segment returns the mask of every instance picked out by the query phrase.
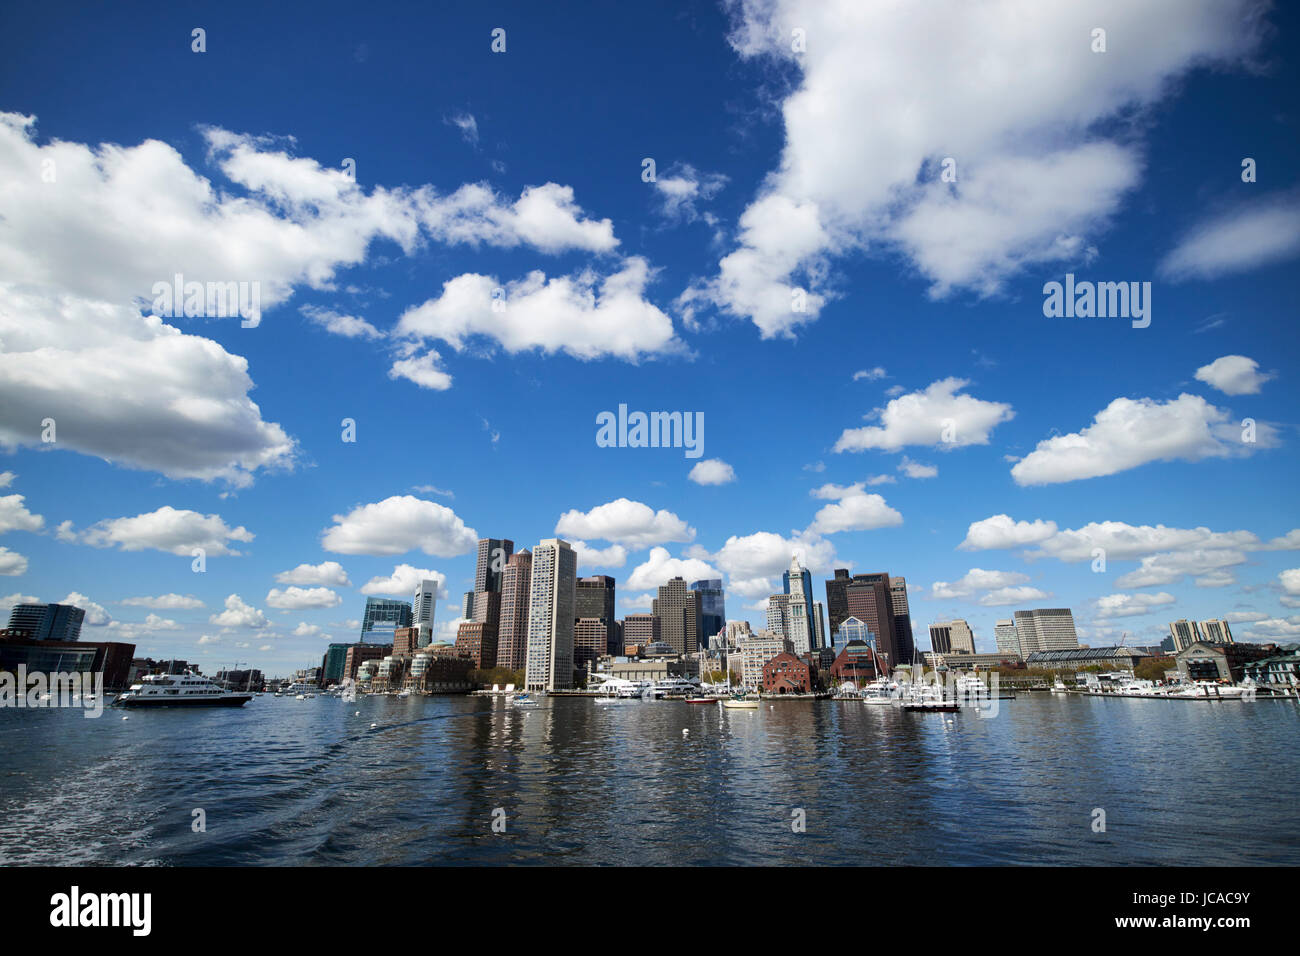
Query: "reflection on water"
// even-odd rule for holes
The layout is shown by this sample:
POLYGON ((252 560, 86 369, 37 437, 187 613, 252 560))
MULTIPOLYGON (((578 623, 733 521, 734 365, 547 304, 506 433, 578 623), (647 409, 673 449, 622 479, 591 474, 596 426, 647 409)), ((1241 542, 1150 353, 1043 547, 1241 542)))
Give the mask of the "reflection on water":
POLYGON ((346 865, 446 863, 717 864, 1300 864, 1300 810, 1293 796, 1300 764, 1294 745, 1300 714, 1291 702, 1207 703, 1023 695, 986 720, 972 713, 921 714, 840 701, 764 703, 758 712, 664 701, 601 707, 586 699, 550 699, 538 710, 518 710, 489 698, 256 699, 241 710, 116 712, 88 722, 78 711, 0 710, 0 864, 346 865), (1092 832, 1092 809, 1106 810, 1106 833, 1092 832), (207 832, 192 832, 193 810, 205 810, 207 832), (505 814, 506 832, 491 829, 496 807, 505 814), (793 811, 802 809, 807 831, 792 830, 793 811))

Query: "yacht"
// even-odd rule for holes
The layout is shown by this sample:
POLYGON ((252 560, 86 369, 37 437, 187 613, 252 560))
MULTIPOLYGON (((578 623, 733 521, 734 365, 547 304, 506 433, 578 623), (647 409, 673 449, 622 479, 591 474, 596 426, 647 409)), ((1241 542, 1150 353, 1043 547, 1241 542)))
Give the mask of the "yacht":
POLYGON ((1170 698, 1185 699, 1230 699, 1239 700, 1246 696, 1247 687, 1227 685, 1205 680, 1200 680, 1169 694, 1170 698))
POLYGON ((657 699, 669 696, 696 695, 699 689, 697 683, 681 678, 668 678, 657 682, 653 686, 653 694, 657 699))
POLYGON ((139 684, 132 685, 127 692, 116 699, 115 704, 124 706, 241 706, 252 698, 253 694, 225 691, 208 678, 191 672, 181 675, 145 675, 139 684))
POLYGON ((1054 680, 1051 690, 1052 693, 1058 693, 1062 694, 1067 693, 1067 687, 1058 675, 1054 680))

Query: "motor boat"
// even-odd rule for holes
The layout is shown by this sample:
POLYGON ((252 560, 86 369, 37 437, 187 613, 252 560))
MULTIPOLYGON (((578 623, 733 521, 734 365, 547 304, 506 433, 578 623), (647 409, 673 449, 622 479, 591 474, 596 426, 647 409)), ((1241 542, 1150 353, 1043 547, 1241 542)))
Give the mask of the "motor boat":
POLYGON ((128 707, 205 706, 241 706, 252 699, 253 694, 227 691, 215 684, 211 679, 191 672, 178 675, 147 675, 116 699, 115 704, 128 707))

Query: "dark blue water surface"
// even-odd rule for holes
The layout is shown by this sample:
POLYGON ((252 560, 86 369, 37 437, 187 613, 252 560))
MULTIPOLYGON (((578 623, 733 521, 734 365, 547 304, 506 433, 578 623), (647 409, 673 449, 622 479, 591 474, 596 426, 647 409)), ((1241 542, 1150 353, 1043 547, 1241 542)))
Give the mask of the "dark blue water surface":
POLYGON ((448 863, 655 864, 1300 864, 1300 758, 1295 747, 1300 713, 1293 701, 1183 702, 1032 694, 1001 702, 997 716, 918 714, 833 700, 765 703, 757 713, 667 701, 605 707, 583 698, 554 698, 532 712, 484 698, 255 699, 242 709, 108 711, 97 720, 73 710, 0 709, 0 864, 348 865, 448 863), (495 809, 503 810, 506 833, 492 832, 495 809), (192 830, 195 809, 206 814, 206 832, 192 830), (1093 832, 1097 808, 1105 811, 1106 832, 1093 832))

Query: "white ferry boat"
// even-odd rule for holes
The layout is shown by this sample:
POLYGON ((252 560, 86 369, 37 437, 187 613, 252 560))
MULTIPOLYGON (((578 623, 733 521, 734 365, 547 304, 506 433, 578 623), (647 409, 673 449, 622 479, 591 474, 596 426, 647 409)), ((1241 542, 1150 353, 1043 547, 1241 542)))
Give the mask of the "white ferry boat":
POLYGON ((145 675, 139 684, 132 685, 127 692, 116 699, 115 704, 130 707, 153 706, 241 706, 253 697, 252 693, 240 693, 223 690, 210 679, 193 673, 180 675, 145 675))

